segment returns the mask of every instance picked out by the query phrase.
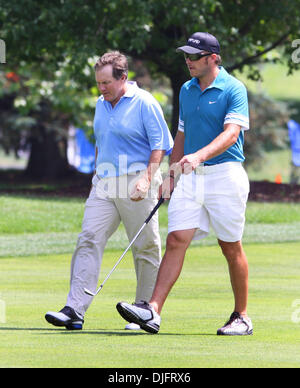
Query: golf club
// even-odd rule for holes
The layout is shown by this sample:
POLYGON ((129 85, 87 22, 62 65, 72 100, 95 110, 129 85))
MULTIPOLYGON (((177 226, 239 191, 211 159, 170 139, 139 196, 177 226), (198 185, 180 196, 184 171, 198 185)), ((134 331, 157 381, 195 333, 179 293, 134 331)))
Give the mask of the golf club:
POLYGON ((100 286, 96 291, 95 293, 94 293, 89 290, 85 288, 84 287, 84 292, 89 295, 91 296, 95 296, 100 292, 104 285, 123 258, 127 252, 142 232, 145 227, 149 222, 158 209, 164 201, 165 200, 162 196, 156 205, 153 209, 148 217, 129 245, 121 256, 116 263, 112 269, 108 274, 103 282, 100 286))

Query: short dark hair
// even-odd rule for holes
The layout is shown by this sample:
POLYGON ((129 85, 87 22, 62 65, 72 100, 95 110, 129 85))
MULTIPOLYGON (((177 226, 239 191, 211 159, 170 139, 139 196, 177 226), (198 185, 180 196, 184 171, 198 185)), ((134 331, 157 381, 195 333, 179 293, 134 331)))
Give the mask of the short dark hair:
POLYGON ((128 76, 128 62, 126 56, 118 51, 111 51, 113 52, 108 52, 101 56, 96 63, 94 67, 95 71, 97 71, 104 67, 106 65, 112 65, 113 70, 112 74, 114 78, 118 80, 124 75, 128 76))

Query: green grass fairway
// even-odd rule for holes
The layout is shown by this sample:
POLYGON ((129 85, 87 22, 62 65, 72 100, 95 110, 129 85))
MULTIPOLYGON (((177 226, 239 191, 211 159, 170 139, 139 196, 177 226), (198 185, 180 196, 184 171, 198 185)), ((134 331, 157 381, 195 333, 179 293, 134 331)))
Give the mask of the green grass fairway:
MULTIPOLYGON (((49 367, 152 368, 252 367, 267 368, 300 367, 300 323, 291 318, 298 313, 292 305, 300 296, 300 264, 299 260, 300 242, 285 244, 250 244, 245 246, 250 265, 250 289, 249 312, 254 324, 254 335, 247 337, 216 337, 216 331, 225 321, 232 310, 233 304, 226 264, 217 246, 191 247, 188 252, 182 274, 172 291, 163 310, 161 331, 157 336, 141 332, 127 332, 123 330, 125 323, 114 308, 119 300, 134 301, 135 279, 131 254, 127 256, 95 299, 86 316, 86 323, 82 332, 70 332, 48 325, 43 316, 49 310, 57 310, 63 306, 68 292, 70 255, 40 256, 9 258, 0 258, 0 298, 6 307, 6 323, 0 323, 0 367, 49 367)), ((101 278, 109 271, 122 251, 106 251, 101 278)))
MULTIPOLYGON (((114 308, 121 299, 133 303, 135 291, 135 276, 131 254, 129 252, 94 301, 86 315, 84 332, 71 332, 49 325, 43 317, 48 310, 56 311, 64 306, 69 286, 70 261, 81 226, 85 199, 49 197, 2 195, 0 199, 0 367, 55 367, 145 368, 260 367, 300 367, 300 263, 299 259, 300 243, 300 204, 248 202, 244 242, 250 265, 250 287, 249 312, 254 324, 254 335, 249 337, 218 337, 215 332, 228 318, 234 306, 226 262, 217 246, 213 233, 202 242, 194 242, 188 251, 182 274, 172 291, 163 310, 161 331, 157 336, 141 332, 128 332, 124 330, 125 323, 114 308)), ((128 244, 124 228, 121 224, 118 230, 109 241, 105 252, 100 281, 104 279, 128 244)), ((167 204, 160 208, 160 228, 164 250, 167 231, 167 204)))
POLYGON ((275 182, 275 179, 278 174, 280 174, 282 178, 282 183, 290 183, 290 179, 292 166, 291 162, 292 154, 290 149, 286 149, 282 150, 278 150, 267 152, 264 156, 264 158, 259 165, 252 165, 248 166, 247 171, 250 180, 255 181, 262 181, 266 180, 271 182, 275 182))
MULTIPOLYGON (((0 199, 0 257, 12 257, 35 256, 63 254, 71 254, 75 247, 77 238, 81 228, 85 199, 79 198, 44 197, 40 196, 2 195, 0 199)), ((300 241, 300 204, 286 203, 266 203, 248 202, 244 238, 244 243, 263 243, 300 241)), ((128 240, 122 223, 116 233, 112 236, 107 245, 107 249, 125 249, 128 245, 128 240)), ((167 203, 159 208, 160 229, 164 249, 167 233, 167 203)), ((215 237, 212 232, 209 237, 199 242, 193 242, 192 244, 198 246, 215 244, 215 237)))

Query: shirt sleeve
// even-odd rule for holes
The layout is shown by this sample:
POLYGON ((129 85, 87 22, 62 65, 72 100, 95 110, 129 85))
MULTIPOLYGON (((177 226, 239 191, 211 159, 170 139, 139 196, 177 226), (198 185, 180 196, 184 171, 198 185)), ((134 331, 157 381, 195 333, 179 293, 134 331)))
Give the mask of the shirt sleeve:
POLYGON ((167 124, 165 120, 163 112, 161 107, 152 95, 148 100, 143 102, 142 109, 143 125, 144 125, 148 138, 151 150, 165 150, 167 155, 171 153, 173 146, 173 140, 167 124))
POLYGON ((249 115, 248 102, 247 91, 245 87, 242 83, 239 83, 234 86, 229 96, 228 107, 224 121, 224 125, 231 123, 235 124, 240 125, 242 130, 249 130, 249 115))

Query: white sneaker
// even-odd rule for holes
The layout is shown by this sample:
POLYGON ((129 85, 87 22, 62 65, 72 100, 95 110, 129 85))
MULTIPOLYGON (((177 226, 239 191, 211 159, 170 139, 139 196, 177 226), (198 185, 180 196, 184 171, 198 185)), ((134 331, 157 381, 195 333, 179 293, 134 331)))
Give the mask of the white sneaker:
POLYGON ((231 315, 229 320, 225 324, 222 328, 218 329, 217 334, 218 335, 228 335, 233 336, 242 335, 240 336, 247 335, 252 335, 253 333, 253 327, 250 317, 246 318, 242 316, 237 312, 233 312, 231 315))
POLYGON ((141 328, 138 324, 134 323, 130 323, 125 326, 125 330, 141 330, 141 328))
POLYGON ((158 333, 160 327, 161 319, 158 313, 157 314, 153 307, 146 302, 143 302, 135 304, 129 304, 125 302, 119 302, 116 307, 121 316, 126 320, 131 323, 137 324, 144 330, 150 333, 154 334, 158 333))

